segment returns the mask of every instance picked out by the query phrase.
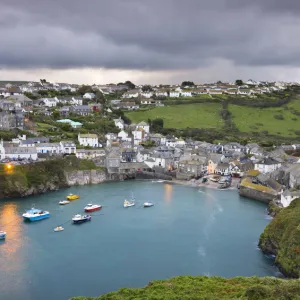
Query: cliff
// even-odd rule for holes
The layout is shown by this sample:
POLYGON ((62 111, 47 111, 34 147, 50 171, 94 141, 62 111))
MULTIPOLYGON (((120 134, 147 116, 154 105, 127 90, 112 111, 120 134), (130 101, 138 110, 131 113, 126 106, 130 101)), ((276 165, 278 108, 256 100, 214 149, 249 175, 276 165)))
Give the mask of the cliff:
POLYGON ((147 299, 151 300, 156 299, 166 300, 170 299, 191 300, 226 300, 230 299, 255 300, 274 300, 285 299, 294 300, 299 299, 300 289, 300 285, 299 280, 285 280, 268 277, 264 278, 250 277, 223 278, 217 277, 203 277, 181 276, 166 280, 162 280, 150 282, 145 288, 133 289, 123 288, 116 292, 109 293, 95 298, 89 297, 75 297, 70 300, 103 300, 107 299, 111 300, 124 299, 147 299))
POLYGON ((275 217, 265 229, 260 238, 259 245, 263 252, 267 254, 275 255, 276 257, 275 263, 277 264, 282 273, 289 277, 300 278, 300 198, 294 200, 289 206, 280 210, 275 217))
POLYGON ((61 188, 79 184, 87 184, 100 183, 106 180, 106 176, 104 170, 97 168, 93 162, 88 160, 80 160, 75 157, 70 156, 62 159, 53 159, 30 164, 13 166, 14 165, 0 165, 0 198, 23 197, 32 195, 36 195, 61 188))

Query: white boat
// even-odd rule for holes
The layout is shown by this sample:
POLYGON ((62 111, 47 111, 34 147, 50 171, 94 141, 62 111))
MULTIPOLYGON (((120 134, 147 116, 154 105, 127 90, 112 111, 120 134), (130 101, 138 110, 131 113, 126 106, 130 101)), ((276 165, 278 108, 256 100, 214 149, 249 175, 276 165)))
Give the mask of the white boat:
POLYGON ((151 202, 145 202, 144 205, 144 207, 151 207, 155 205, 151 202))
POLYGON ((123 203, 124 208, 130 207, 135 205, 135 202, 133 201, 124 200, 124 205, 123 203))
POLYGON ((89 204, 83 209, 87 212, 91 212, 99 210, 101 210, 102 206, 97 204, 89 204))
POLYGON ((59 205, 65 205, 70 203, 71 202, 67 200, 63 200, 59 202, 59 205))
POLYGON ((54 231, 55 232, 63 231, 65 229, 61 226, 59 226, 55 228, 54 231))
POLYGON ((4 240, 6 237, 6 232, 2 231, 0 231, 0 240, 4 240))

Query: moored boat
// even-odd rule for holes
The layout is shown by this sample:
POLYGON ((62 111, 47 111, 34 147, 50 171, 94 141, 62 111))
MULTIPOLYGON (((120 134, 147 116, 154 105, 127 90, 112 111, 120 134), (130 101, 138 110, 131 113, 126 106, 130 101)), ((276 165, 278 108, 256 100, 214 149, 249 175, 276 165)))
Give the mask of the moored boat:
POLYGON ((39 209, 32 208, 31 210, 26 211, 23 215, 24 220, 32 221, 36 221, 44 219, 49 218, 50 214, 48 211, 44 211, 39 209))
POLYGON ((2 231, 0 231, 0 240, 2 240, 6 238, 6 232, 2 231))
POLYGON ((124 208, 130 207, 135 205, 135 202, 133 201, 124 200, 124 205, 123 203, 124 208))
POLYGON ((65 205, 70 203, 71 202, 67 200, 63 200, 59 202, 59 205, 65 205))
POLYGON ((73 223, 76 224, 85 223, 83 222, 91 221, 91 216, 89 215, 82 215, 79 214, 75 215, 72 219, 73 223))
POLYGON ((55 228, 54 231, 55 232, 59 232, 64 230, 65 229, 61 226, 59 226, 55 228))
POLYGON ((80 196, 78 195, 73 194, 69 194, 66 198, 67 200, 72 201, 80 198, 80 196))
POLYGON ((155 205, 151 202, 145 202, 144 205, 144 207, 151 207, 155 205))
POLYGON ((101 210, 102 206, 101 205, 93 204, 89 204, 83 209, 87 212, 91 212, 101 210))

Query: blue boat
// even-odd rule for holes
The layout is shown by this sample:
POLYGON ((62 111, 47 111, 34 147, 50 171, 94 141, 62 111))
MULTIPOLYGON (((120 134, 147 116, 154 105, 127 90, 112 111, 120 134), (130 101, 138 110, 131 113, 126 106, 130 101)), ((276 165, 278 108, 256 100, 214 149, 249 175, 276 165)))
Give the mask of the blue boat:
POLYGON ((31 210, 26 211, 23 215, 24 220, 33 221, 38 221, 44 219, 49 218, 50 214, 48 211, 44 211, 39 209, 32 208, 31 210))
POLYGON ((0 231, 0 240, 4 240, 6 236, 6 232, 2 231, 0 231))

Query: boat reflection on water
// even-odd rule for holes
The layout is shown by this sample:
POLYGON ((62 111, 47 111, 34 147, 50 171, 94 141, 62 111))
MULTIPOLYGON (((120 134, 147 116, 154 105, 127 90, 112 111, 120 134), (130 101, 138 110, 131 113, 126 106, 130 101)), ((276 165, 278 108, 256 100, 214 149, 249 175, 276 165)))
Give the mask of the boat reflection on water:
POLYGON ((164 199, 167 203, 171 203, 172 197, 173 186, 170 184, 166 184, 164 185, 165 191, 164 199))
POLYGON ((0 223, 1 230, 7 231, 6 239, 0 241, 0 262, 1 270, 5 275, 5 280, 2 276, 2 295, 1 299, 15 299, 10 297, 13 290, 17 290, 17 294, 21 296, 29 293, 28 281, 31 276, 26 273, 26 258, 23 251, 24 245, 27 241, 24 237, 24 230, 23 221, 19 213, 17 204, 11 203, 6 203, 0 210, 0 214, 1 218, 0 223), (16 279, 16 274, 23 274, 20 278, 16 279))

